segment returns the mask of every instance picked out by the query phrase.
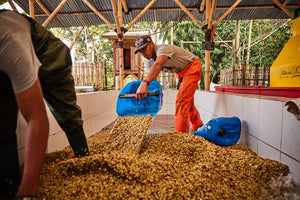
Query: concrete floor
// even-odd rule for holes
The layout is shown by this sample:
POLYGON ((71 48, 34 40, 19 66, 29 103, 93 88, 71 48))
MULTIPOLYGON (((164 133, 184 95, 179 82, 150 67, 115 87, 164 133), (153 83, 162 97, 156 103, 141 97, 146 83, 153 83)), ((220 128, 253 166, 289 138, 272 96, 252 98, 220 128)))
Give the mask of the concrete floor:
POLYGON ((174 120, 175 120, 175 116, 173 115, 156 115, 153 120, 149 128, 148 129, 147 133, 151 134, 155 133, 170 132, 175 131, 174 120))

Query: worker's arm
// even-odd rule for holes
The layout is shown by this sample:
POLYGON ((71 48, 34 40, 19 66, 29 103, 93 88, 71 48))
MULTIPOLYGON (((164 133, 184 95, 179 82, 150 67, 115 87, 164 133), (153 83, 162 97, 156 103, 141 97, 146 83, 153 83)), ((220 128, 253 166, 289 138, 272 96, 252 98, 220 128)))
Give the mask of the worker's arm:
POLYGON ((142 82, 137 90, 136 94, 136 98, 141 99, 146 98, 147 96, 148 88, 148 84, 146 84, 156 79, 156 78, 159 74, 163 66, 168 59, 168 56, 164 55, 158 56, 154 63, 151 67, 148 74, 144 80, 146 81, 142 82))
POLYGON ((23 92, 16 94, 16 98, 19 108, 21 112, 28 124, 26 136, 25 151, 24 169, 21 184, 17 193, 16 197, 25 196, 37 196, 37 191, 39 179, 40 174, 45 153, 46 150, 49 131, 49 123, 46 111, 41 88, 38 78, 37 81, 28 89, 23 92))

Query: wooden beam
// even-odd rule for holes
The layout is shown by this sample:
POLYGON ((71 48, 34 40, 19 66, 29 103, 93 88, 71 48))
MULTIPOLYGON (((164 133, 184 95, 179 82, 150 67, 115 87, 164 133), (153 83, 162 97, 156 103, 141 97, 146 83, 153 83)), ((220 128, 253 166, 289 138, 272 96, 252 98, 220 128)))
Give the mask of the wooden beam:
POLYGON ((119 23, 118 16, 118 12, 116 2, 115 0, 111 0, 112 7, 115 21, 116 23, 117 28, 117 32, 120 33, 121 31, 121 25, 119 23))
POLYGON ((217 0, 213 0, 213 3, 211 7, 211 11, 209 17, 208 29, 211 29, 212 28, 212 24, 213 18, 215 14, 216 7, 217 3, 217 0))
MULTIPOLYGON (((262 9, 271 8, 275 8, 275 5, 269 5, 267 6, 240 6, 235 8, 234 10, 245 9, 262 9)), ((91 12, 91 11, 89 12, 85 12, 67 13, 57 13, 56 16, 60 16, 75 15, 84 15, 95 14, 95 12, 91 12)), ((158 11, 162 11, 166 10, 171 11, 179 11, 183 9, 179 8, 167 8, 169 9, 161 8, 149 8, 148 11, 154 11, 152 12, 158 11)), ((113 13, 113 11, 111 10, 108 10, 104 11, 99 11, 99 13, 104 14, 109 13, 113 13)), ((225 7, 216 7, 216 10, 222 10, 231 8, 227 6, 225 7)), ((199 8, 197 7, 188 7, 187 9, 191 11, 195 10, 199 10, 199 8)), ((290 8, 298 8, 298 5, 288 5, 285 7, 290 8)), ((42 13, 40 14, 35 14, 36 17, 45 16, 47 16, 47 14, 42 13)), ((143 10, 144 9, 132 9, 132 12, 139 12, 143 10)))
POLYGON ((285 0, 282 5, 285 6, 287 5, 290 0, 285 0))
POLYGON ((132 20, 132 21, 126 28, 126 30, 129 30, 131 26, 135 24, 138 20, 138 18, 139 20, 141 16, 142 17, 147 10, 158 0, 151 0, 151 2, 138 14, 134 20, 132 20))
MULTIPOLYGON (((205 91, 209 91, 210 89, 210 50, 205 50, 205 80, 204 78, 205 82, 205 91)), ((206 0, 206 24, 210 23, 209 22, 209 16, 210 16, 212 11, 211 8, 211 0, 206 0)))
POLYGON ((205 5, 206 0, 202 0, 199 8, 199 11, 202 12, 204 11, 205 5))
POLYGON ((31 18, 34 19, 35 18, 34 11, 34 6, 35 0, 30 0, 29 3, 29 13, 31 18))
POLYGON ((115 28, 101 13, 91 4, 87 1, 89 0, 82 0, 85 4, 95 12, 100 18, 114 30, 115 28))
POLYGON ((51 13, 41 1, 42 0, 36 0, 36 1, 38 4, 49 17, 51 13))
POLYGON ((43 27, 46 27, 47 25, 53 18, 56 14, 63 6, 68 0, 62 0, 62 1, 57 7, 50 15, 43 24, 43 27))
POLYGON ((13 10, 16 12, 18 12, 17 9, 13 3, 12 0, 8 0, 8 2, 13 10))
POLYGON ((126 0, 122 0, 122 5, 125 13, 128 14, 129 12, 129 11, 126 0))
MULTIPOLYGON (((118 0, 118 22, 120 26, 120 29, 123 25, 122 14, 122 1, 120 0, 118 0)), ((121 28, 119 33, 120 35, 121 33, 121 28)))
POLYGON ((78 31, 74 38, 73 39, 72 43, 70 44, 69 49, 71 51, 75 43, 78 38, 84 27, 83 25, 78 31))
POLYGON ((292 17, 292 13, 283 5, 277 0, 273 0, 274 3, 279 7, 291 18, 292 17))
POLYGON ((237 7, 237 5, 243 0, 237 0, 223 15, 216 21, 214 25, 217 26, 230 12, 237 7))
MULTIPOLYGON (((125 80, 124 71, 124 57, 123 40, 123 32, 120 27, 120 30, 118 30, 118 34, 119 48, 119 58, 116 59, 119 59, 120 67, 120 88, 123 89, 124 85, 124 78, 125 80)), ((122 1, 120 0, 118 0, 118 19, 117 19, 121 27, 123 23, 122 18, 122 1)))
POLYGON ((201 28, 203 27, 203 26, 194 16, 184 5, 179 2, 179 0, 172 0, 184 11, 185 11, 188 16, 201 28))

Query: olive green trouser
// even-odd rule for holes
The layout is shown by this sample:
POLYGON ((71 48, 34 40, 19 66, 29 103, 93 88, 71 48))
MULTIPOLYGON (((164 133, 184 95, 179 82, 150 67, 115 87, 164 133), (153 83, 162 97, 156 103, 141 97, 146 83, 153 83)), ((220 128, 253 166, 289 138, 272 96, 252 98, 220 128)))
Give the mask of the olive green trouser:
MULTIPOLYGON (((65 132, 69 142, 76 156, 84 156, 89 154, 86 138, 83 129, 83 122, 81 116, 81 109, 76 103, 76 95, 74 87, 74 81, 71 72, 71 59, 69 50, 62 42, 54 37, 48 31, 44 32, 36 29, 32 34, 32 38, 36 42, 34 46, 38 57, 42 65, 39 70, 39 77, 44 97, 52 113, 60 126, 65 132)), ((6 200, 14 196, 20 183, 20 178, 17 140, 16 133, 18 110, 14 92, 12 88, 11 81, 5 73, 0 72, 0 147, 0 200, 3 195, 6 200)))
POLYGON ((42 65, 39 69, 39 74, 38 74, 43 92, 44 97, 52 113, 62 129, 65 131, 69 142, 76 156, 83 156, 89 154, 85 135, 83 131, 83 122, 81 116, 81 109, 76 103, 76 96, 73 77, 71 73, 72 62, 69 49, 61 40, 57 38, 45 28, 35 21, 30 18, 26 18, 30 22, 31 30, 31 36, 36 54, 42 65))

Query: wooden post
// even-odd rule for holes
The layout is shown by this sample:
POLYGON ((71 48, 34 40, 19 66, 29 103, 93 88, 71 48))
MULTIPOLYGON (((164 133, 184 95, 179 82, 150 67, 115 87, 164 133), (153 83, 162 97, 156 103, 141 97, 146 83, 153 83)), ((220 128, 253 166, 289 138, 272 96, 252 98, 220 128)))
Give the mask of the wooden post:
POLYGON ((100 62, 100 71, 101 83, 100 84, 101 90, 104 90, 104 84, 105 74, 103 72, 103 67, 104 69, 103 62, 100 62))
POLYGON ((244 86, 245 84, 245 67, 246 69, 245 64, 241 64, 241 86, 244 86))
POLYGON ((259 76, 258 78, 259 72, 259 64, 256 64, 255 67, 255 85, 259 85, 258 84, 259 76))
POLYGON ((263 80, 262 85, 266 85, 266 73, 267 67, 268 66, 264 65, 263 70, 263 79, 262 77, 263 80))
MULTIPOLYGON (((209 91, 210 89, 210 50, 205 50, 205 91, 209 91)), ((211 0, 206 0, 206 24, 210 23, 209 22, 209 18, 211 10, 211 0)))
POLYGON ((77 62, 75 62, 74 61, 73 65, 72 69, 73 67, 73 71, 74 83, 76 87, 78 85, 77 80, 77 62))
POLYGON ((95 67, 95 63, 92 63, 91 72, 91 84, 94 88, 95 86, 95 79, 94 75, 95 67))
POLYGON ((251 39, 252 29, 252 25, 253 21, 251 18, 249 28, 248 42, 247 51, 246 66, 248 66, 249 65, 250 55, 251 39))
POLYGON ((107 77, 107 71, 106 60, 103 64, 105 65, 103 65, 104 75, 104 80, 105 88, 108 88, 107 77))
POLYGON ((240 64, 240 48, 239 50, 240 44, 240 22, 238 19, 236 22, 236 36, 235 40, 236 38, 235 47, 235 64, 236 62, 239 66, 240 64))
POLYGON ((98 61, 95 66, 95 72, 96 80, 96 84, 95 85, 97 91, 98 89, 98 92, 100 88, 99 85, 99 75, 100 77, 99 68, 99 63, 100 65, 99 61, 98 61))

